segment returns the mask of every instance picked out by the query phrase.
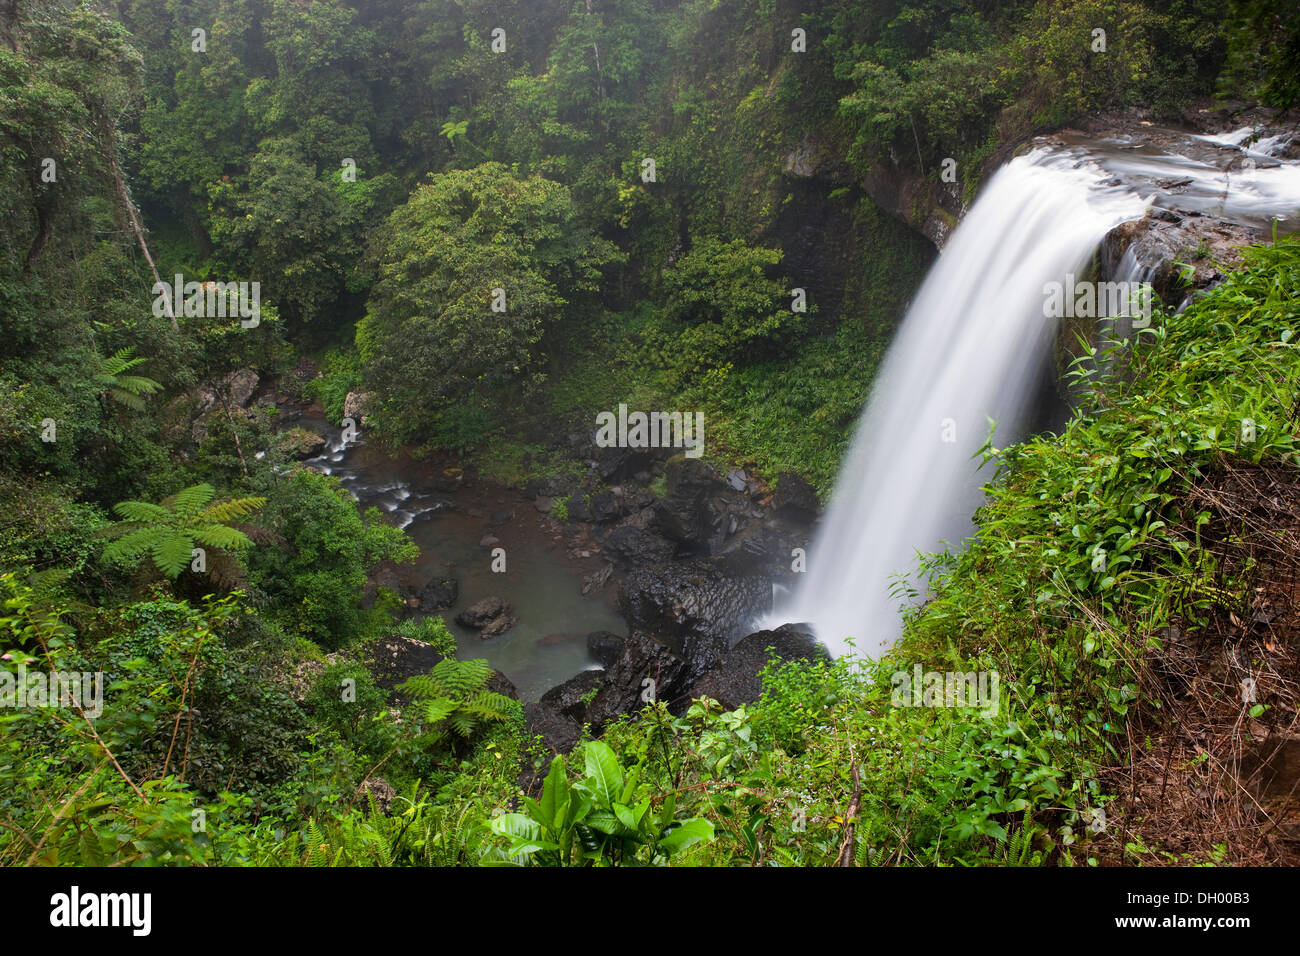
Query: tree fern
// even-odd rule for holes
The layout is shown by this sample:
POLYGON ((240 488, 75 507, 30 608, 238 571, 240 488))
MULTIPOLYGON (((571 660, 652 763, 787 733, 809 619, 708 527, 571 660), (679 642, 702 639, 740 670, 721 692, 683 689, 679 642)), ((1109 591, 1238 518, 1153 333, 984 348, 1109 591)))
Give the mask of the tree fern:
MULTIPOLYGON (((216 493, 211 485, 202 483, 183 489, 159 504, 135 501, 118 502, 112 509, 122 520, 104 532, 106 536, 117 538, 104 549, 103 558, 110 563, 136 566, 147 554, 158 571, 174 580, 191 563, 196 542, 204 547, 230 554, 251 547, 253 543, 245 532, 228 526, 227 522, 254 512, 266 502, 262 497, 249 497, 209 504, 216 493)), ((221 560, 223 578, 229 580, 240 575, 221 560)))
POLYGON ((215 489, 207 483, 201 483, 181 490, 169 499, 170 509, 176 516, 187 520, 196 517, 199 511, 215 494, 215 489))
POLYGON ((413 699, 412 716, 424 726, 420 741, 427 747, 433 747, 441 743, 449 733, 467 741, 488 725, 508 720, 517 704, 509 698, 488 690, 485 686, 493 671, 486 660, 460 661, 447 657, 435 665, 428 674, 411 676, 398 689, 413 699))
POLYGON ((132 357, 133 347, 126 347, 109 357, 96 357, 93 362, 91 375, 94 382, 108 398, 135 410, 142 410, 145 404, 142 396, 154 394, 162 390, 162 385, 149 377, 125 374, 147 360, 143 358, 132 357))

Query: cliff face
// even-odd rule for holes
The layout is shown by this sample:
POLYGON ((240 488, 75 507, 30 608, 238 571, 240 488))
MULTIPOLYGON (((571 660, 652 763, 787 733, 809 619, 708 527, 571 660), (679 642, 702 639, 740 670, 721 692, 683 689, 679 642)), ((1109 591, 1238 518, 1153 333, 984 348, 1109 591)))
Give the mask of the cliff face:
POLYGON ((855 186, 863 190, 878 207, 927 240, 940 250, 968 207, 960 183, 960 167, 954 170, 955 180, 946 183, 942 170, 919 173, 916 162, 892 151, 888 157, 872 166, 865 176, 857 179, 830 142, 806 139, 785 156, 785 174, 796 179, 819 179, 845 186, 855 186))

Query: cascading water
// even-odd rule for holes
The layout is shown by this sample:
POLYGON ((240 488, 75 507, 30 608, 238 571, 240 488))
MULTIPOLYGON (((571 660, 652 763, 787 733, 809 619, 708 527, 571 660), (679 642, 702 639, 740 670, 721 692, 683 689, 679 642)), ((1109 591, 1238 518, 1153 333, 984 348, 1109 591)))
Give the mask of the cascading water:
MULTIPOLYGON (((979 471, 978 452, 989 436, 989 420, 996 422, 996 445, 1020 440, 1059 322, 1045 317, 1046 284, 1080 274, 1103 237, 1120 223, 1141 218, 1153 200, 1168 200, 1179 209, 1260 226, 1272 216, 1288 217, 1300 206, 1300 166, 1241 146, 1250 131, 1239 131, 1187 157, 1124 138, 1090 142, 1085 153, 1072 145, 1041 148, 1012 160, 994 175, 955 232, 910 307, 882 367, 809 556, 805 580, 762 623, 766 628, 789 622, 809 623, 830 652, 839 655, 851 647, 873 658, 893 644, 900 632, 905 592, 922 593, 917 554, 941 551, 946 541, 955 548, 969 535, 987 474, 979 471), (1230 172, 1245 157, 1272 166, 1230 172), (1140 182, 1145 200, 1118 181, 1140 182)), ((1144 281, 1151 269, 1128 254, 1111 280, 1144 281)), ((1268 140, 1268 152, 1279 152, 1285 144, 1268 140)))
POLYGON ((845 651, 851 639, 859 651, 874 657, 899 636, 901 596, 890 596, 894 575, 915 569, 917 553, 941 550, 941 542, 959 543, 969 532, 982 485, 977 454, 995 420, 999 444, 1018 437, 1055 335, 1055 320, 1044 317, 1044 284, 1080 272, 1105 234, 1123 221, 1141 218, 1147 205, 1131 190, 1103 187, 1104 171, 1045 149, 1012 160, 993 177, 952 237, 916 297, 885 360, 839 478, 831 505, 809 554, 807 577, 773 620, 811 622, 819 639, 836 655, 845 651))

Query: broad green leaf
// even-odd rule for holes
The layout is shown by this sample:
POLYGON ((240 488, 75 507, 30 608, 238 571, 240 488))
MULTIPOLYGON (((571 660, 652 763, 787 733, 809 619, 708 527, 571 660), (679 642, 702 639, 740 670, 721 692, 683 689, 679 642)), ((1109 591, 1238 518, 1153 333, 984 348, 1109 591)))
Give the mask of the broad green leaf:
POLYGON ((670 853, 678 852, 700 841, 711 841, 714 836, 714 828, 712 823, 702 818, 689 818, 675 826, 665 835, 660 838, 659 845, 670 853))
POLYGON ((556 832, 564 828, 564 818, 567 814, 569 798, 569 789, 563 757, 558 755, 552 761, 542 792, 538 819, 545 826, 556 832))
POLYGON ((623 774, 616 756, 608 745, 600 741, 591 741, 586 744, 584 753, 586 777, 591 783, 593 794, 597 797, 601 808, 609 809, 621 794, 623 783, 623 774))

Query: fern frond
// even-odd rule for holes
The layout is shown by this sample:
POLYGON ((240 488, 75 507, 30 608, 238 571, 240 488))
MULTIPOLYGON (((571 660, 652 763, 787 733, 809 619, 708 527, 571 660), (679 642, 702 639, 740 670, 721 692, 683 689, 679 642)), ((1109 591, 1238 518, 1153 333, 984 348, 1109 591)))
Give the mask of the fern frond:
POLYGON ((193 539, 190 535, 179 531, 169 531, 166 535, 156 542, 151 550, 155 565, 168 577, 174 579, 189 565, 192 559, 193 539))
POLYGON ((162 388, 161 384, 150 378, 143 376, 124 376, 118 375, 116 379, 116 387, 134 395, 150 395, 158 393, 162 388))
POLYGON ((215 503, 204 509, 196 515, 198 521, 225 523, 245 516, 263 507, 266 501, 265 497, 244 497, 215 503))
POLYGON ((492 669, 486 660, 481 659, 467 660, 459 660, 448 658, 437 663, 431 672, 434 679, 440 682, 448 694, 464 699, 484 686, 491 675, 492 669))
POLYGON ((196 516, 203 507, 215 494, 215 489, 210 484, 200 483, 181 490, 164 502, 164 506, 169 506, 174 513, 183 520, 188 520, 196 516))
POLYGON ((109 396, 115 401, 135 411, 142 411, 146 406, 143 399, 132 393, 123 389, 115 387, 110 387, 108 391, 109 396))
POLYGON ((457 710, 456 702, 444 697, 439 697, 425 702, 424 716, 430 725, 435 725, 446 718, 457 710))
POLYGON ((500 721, 505 720, 510 716, 512 701, 503 695, 487 690, 480 690, 462 705, 462 709, 485 721, 500 721))
POLYGON ((443 686, 430 675, 415 675, 407 679, 398 689, 402 693, 406 694, 416 699, 432 698, 440 696, 443 686))
POLYGON ((132 530, 106 546, 103 553, 103 558, 110 563, 129 561, 148 551, 153 551, 163 537, 170 534, 170 530, 164 527, 151 527, 132 530))
POLYGON ((118 375, 147 361, 145 357, 132 357, 134 347, 129 346, 120 349, 111 356, 100 360, 101 367, 106 374, 118 375))
POLYGON ((457 710, 448 717, 448 722, 455 732, 462 738, 468 738, 472 736, 477 726, 478 722, 474 715, 464 710, 457 710))
POLYGON ((172 517, 171 512, 161 506, 147 502, 135 501, 124 501, 113 505, 113 511, 126 520, 143 523, 152 521, 163 522, 169 522, 172 517))
POLYGON ((207 524, 190 529, 195 540, 205 546, 230 550, 238 550, 251 547, 252 543, 246 534, 237 529, 218 524, 207 524))

